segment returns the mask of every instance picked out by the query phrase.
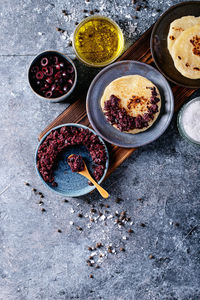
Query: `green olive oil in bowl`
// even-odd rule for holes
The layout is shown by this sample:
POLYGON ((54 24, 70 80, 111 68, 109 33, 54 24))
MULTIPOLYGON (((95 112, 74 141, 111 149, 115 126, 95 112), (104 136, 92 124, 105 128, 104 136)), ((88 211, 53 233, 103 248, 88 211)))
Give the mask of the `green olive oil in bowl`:
POLYGON ((123 50, 124 45, 124 41, 123 34, 119 26, 115 22, 108 18, 103 16, 92 16, 87 18, 80 23, 75 30, 73 40, 73 46, 76 54, 79 59, 86 64, 90 66, 98 67, 102 67, 108 65, 119 57, 123 50))

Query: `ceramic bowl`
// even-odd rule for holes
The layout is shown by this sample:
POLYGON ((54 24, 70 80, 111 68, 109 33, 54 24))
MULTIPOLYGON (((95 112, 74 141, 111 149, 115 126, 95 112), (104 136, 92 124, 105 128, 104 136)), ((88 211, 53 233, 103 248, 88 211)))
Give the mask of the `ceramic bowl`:
MULTIPOLYGON (((56 127, 47 132, 38 144, 35 155, 35 163, 36 171, 43 183, 51 190, 63 196, 70 197, 75 197, 82 196, 89 193, 95 189, 95 187, 88 185, 88 180, 81 175, 77 173, 73 173, 66 160, 67 157, 72 154, 78 154, 82 156, 91 174, 92 174, 92 159, 89 153, 84 146, 79 145, 75 146, 71 146, 65 151, 61 155, 59 159, 58 165, 54 172, 55 181, 56 181, 58 185, 57 187, 53 187, 50 183, 46 183, 43 179, 37 167, 37 157, 38 149, 45 139, 50 133, 53 130, 60 128, 64 126, 68 127, 70 126, 87 129, 91 131, 92 133, 97 134, 93 130, 83 125, 71 123, 67 123, 69 124, 64 124, 56 127)), ((106 146, 103 140, 98 136, 99 140, 101 141, 105 148, 107 156, 107 159, 105 168, 104 173, 102 177, 98 183, 100 184, 104 179, 106 175, 108 169, 109 163, 109 154, 106 146)))
POLYGON ((65 100, 66 100, 67 97, 70 96, 74 89, 76 85, 77 81, 77 70, 74 63, 73 62, 68 56, 57 51, 51 50, 47 50, 49 51, 45 51, 36 56, 31 63, 28 70, 28 78, 29 84, 33 92, 39 97, 45 100, 47 100, 51 102, 61 102, 65 100), (73 66, 75 74, 74 80, 73 84, 71 88, 68 92, 61 96, 56 98, 48 98, 41 95, 37 93, 37 92, 32 85, 30 77, 30 71, 34 64, 35 64, 44 56, 48 56, 51 55, 55 55, 59 57, 62 57, 62 59, 68 62, 73 66))

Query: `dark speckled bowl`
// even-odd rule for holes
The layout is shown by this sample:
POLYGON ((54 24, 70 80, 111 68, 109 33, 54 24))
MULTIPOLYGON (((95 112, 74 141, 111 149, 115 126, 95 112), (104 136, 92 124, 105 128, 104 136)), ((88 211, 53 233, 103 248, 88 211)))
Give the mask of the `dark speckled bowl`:
MULTIPOLYGON (((78 145, 74 146, 70 146, 67 150, 63 152, 59 158, 58 166, 54 172, 55 181, 58 183, 58 187, 53 187, 50 183, 46 183, 43 179, 37 167, 37 156, 38 150, 40 146, 48 135, 49 135, 51 131, 64 126, 71 126, 80 128, 89 129, 92 133, 97 134, 93 130, 85 126, 79 124, 69 123, 58 126, 47 132, 38 145, 35 156, 35 164, 37 173, 44 184, 53 191, 64 196, 69 197, 76 197, 84 195, 94 190, 96 187, 88 185, 88 180, 80 174, 72 172, 70 167, 67 162, 67 157, 72 154, 78 154, 82 156, 91 174, 92 174, 92 159, 90 155, 85 146, 78 145)), ((108 169, 109 161, 109 154, 106 146, 103 140, 99 136, 99 140, 103 143, 107 154, 107 160, 106 165, 103 176, 98 183, 100 184, 104 179, 108 169)))
POLYGON ((184 76, 175 68, 174 63, 170 54, 167 47, 167 38, 170 26, 170 23, 176 19, 186 16, 190 15, 198 17, 200 16, 200 1, 189 1, 187 2, 183 2, 169 8, 158 20, 154 26, 151 37, 151 43, 150 41, 151 48, 151 52, 154 60, 157 67, 167 79, 178 85, 191 88, 200 88, 200 79, 190 79, 184 76))
POLYGON ((149 143, 161 136, 168 126, 173 115, 174 107, 174 100, 172 91, 167 81, 161 73, 151 66, 137 61, 122 61, 113 64, 103 69, 93 80, 88 91, 86 105, 87 112, 89 120, 96 132, 104 138, 104 139, 112 144, 122 147, 130 148, 139 147, 149 143), (108 123, 104 115, 100 106, 100 100, 105 89, 108 84, 119 77, 125 76, 128 75, 140 75, 145 77, 154 83, 157 87, 161 95, 161 110, 158 118, 150 128, 143 132, 136 134, 130 134, 121 132, 108 123))

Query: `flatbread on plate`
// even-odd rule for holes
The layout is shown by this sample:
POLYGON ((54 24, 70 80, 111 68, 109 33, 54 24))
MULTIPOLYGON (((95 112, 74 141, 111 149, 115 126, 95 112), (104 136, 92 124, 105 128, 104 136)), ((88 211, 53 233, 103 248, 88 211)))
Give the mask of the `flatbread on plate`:
MULTIPOLYGON (((105 89, 100 102, 103 112, 105 112, 104 107, 105 102, 110 99, 110 96, 113 95, 120 99, 120 107, 125 108, 128 114, 134 117, 138 117, 138 114, 143 115, 144 113, 148 113, 148 106, 151 106, 150 100, 152 93, 151 88, 155 87, 156 91, 158 95, 157 96, 160 100, 157 104, 158 106, 158 112, 154 114, 154 119, 148 122, 148 126, 140 129, 132 129, 127 132, 134 134, 147 130, 154 123, 158 116, 160 111, 161 106, 161 98, 159 92, 157 88, 151 81, 144 77, 139 75, 127 75, 129 76, 124 76, 116 79, 109 84, 105 89), (141 100, 138 102, 132 100, 137 98, 141 100)), ((115 124, 113 126, 119 130, 115 124)))

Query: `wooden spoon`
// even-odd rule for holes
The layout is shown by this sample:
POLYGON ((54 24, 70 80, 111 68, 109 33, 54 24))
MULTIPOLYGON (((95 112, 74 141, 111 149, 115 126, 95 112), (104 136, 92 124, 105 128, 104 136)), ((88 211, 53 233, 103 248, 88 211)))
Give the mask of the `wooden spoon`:
MULTIPOLYGON (((85 177, 95 185, 95 186, 103 198, 108 198, 109 196, 108 192, 99 185, 91 176, 88 170, 84 160, 83 159, 84 166, 84 170, 76 173, 80 174, 85 177)), ((73 154, 72 154, 68 157, 70 158, 73 154)))

